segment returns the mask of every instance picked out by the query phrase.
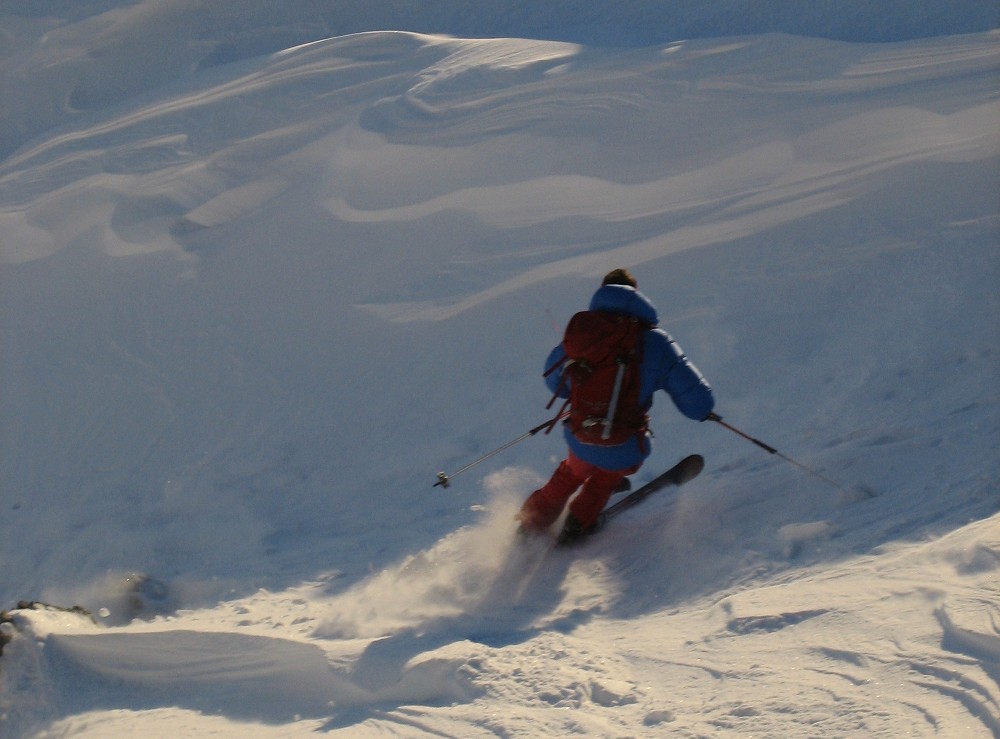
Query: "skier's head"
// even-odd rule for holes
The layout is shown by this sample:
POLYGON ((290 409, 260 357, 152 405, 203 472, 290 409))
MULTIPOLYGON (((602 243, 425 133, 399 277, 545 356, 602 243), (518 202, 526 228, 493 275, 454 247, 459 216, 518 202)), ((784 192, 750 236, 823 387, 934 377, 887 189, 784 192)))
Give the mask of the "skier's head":
POLYGON ((616 268, 603 277, 602 285, 619 285, 637 288, 637 282, 633 275, 627 270, 623 268, 616 268))

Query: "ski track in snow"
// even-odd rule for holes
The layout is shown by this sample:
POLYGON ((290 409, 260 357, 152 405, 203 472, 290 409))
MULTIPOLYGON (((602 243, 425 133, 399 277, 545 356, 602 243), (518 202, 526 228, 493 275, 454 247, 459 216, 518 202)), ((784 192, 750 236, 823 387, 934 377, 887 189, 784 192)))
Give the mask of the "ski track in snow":
MULTIPOLYGON (((222 736, 1000 736, 1000 524, 997 501, 1000 378, 998 40, 996 31, 871 45, 783 35, 703 38, 629 49, 547 40, 371 32, 310 41, 301 18, 212 40, 238 12, 223 2, 197 27, 182 7, 144 2, 78 21, 9 16, 0 70, 0 151, 0 344, 3 348, 0 606, 24 598, 87 606, 95 618, 47 607, 13 609, 0 624, 0 732, 6 737, 222 736), (607 268, 630 266, 680 342, 713 383, 724 417, 845 485, 842 492, 712 426, 681 420, 663 397, 653 409, 657 448, 637 483, 688 452, 703 452, 709 465, 699 478, 622 516, 586 546, 566 551, 515 538, 514 511, 559 460, 560 439, 528 440, 441 488, 430 488, 436 466, 453 471, 540 420, 546 398, 538 376, 544 355, 607 268)), ((363 24, 345 4, 343 24, 363 24)))

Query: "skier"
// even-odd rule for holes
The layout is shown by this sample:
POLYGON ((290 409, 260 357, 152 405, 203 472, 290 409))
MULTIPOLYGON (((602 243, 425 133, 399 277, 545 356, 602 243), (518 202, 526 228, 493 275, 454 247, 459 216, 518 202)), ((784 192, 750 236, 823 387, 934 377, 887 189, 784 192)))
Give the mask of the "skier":
MULTIPOLYGON (((543 533, 558 519, 571 496, 582 486, 580 493, 572 502, 558 541, 570 543, 595 532, 600 526, 600 516, 610 496, 626 477, 637 472, 651 450, 651 435, 645 422, 656 390, 665 390, 678 408, 688 418, 701 421, 708 419, 714 407, 712 391, 705 379, 666 332, 656 327, 658 320, 656 308, 644 294, 638 291, 636 279, 626 269, 615 269, 607 274, 591 299, 590 310, 635 319, 639 326, 636 353, 637 391, 631 400, 623 392, 617 411, 617 418, 643 418, 625 440, 612 439, 612 443, 585 434, 579 425, 567 421, 563 429, 569 452, 545 485, 531 494, 523 504, 517 516, 521 533, 543 533), (636 409, 627 408, 628 404, 638 404, 636 409)), ((553 349, 546 363, 546 384, 555 395, 568 399, 572 390, 572 363, 568 363, 565 336, 564 341, 553 349)))

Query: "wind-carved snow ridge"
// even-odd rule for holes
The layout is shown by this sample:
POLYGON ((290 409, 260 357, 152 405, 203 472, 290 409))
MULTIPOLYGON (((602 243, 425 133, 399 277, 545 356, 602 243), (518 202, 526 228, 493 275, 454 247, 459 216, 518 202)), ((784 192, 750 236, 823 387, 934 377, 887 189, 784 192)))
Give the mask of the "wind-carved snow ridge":
POLYGON ((943 630, 942 649, 954 654, 954 661, 960 663, 969 658, 977 662, 985 675, 992 683, 976 680, 957 668, 953 670, 941 669, 922 670, 915 664, 914 671, 926 673, 926 679, 914 681, 919 684, 953 698, 966 707, 971 715, 975 716, 996 736, 1000 736, 1000 694, 997 690, 1000 686, 1000 622, 997 618, 1000 612, 994 602, 991 617, 992 633, 982 633, 955 625, 944 606, 936 610, 935 614, 943 630))

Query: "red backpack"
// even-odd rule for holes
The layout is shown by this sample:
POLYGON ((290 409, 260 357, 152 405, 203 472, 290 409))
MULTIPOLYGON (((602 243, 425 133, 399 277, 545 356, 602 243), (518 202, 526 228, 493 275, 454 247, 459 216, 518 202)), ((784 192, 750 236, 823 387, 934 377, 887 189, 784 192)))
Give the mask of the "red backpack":
POLYGON ((635 317, 602 311, 583 311, 574 315, 567 326, 563 340, 564 358, 546 370, 545 377, 561 368, 562 380, 548 407, 561 395, 565 382, 569 382, 569 398, 552 422, 552 428, 558 420, 565 417, 569 405, 568 423, 575 436, 584 443, 607 446, 620 445, 633 436, 642 438, 648 427, 648 416, 639 403, 642 334, 649 326, 635 317))

